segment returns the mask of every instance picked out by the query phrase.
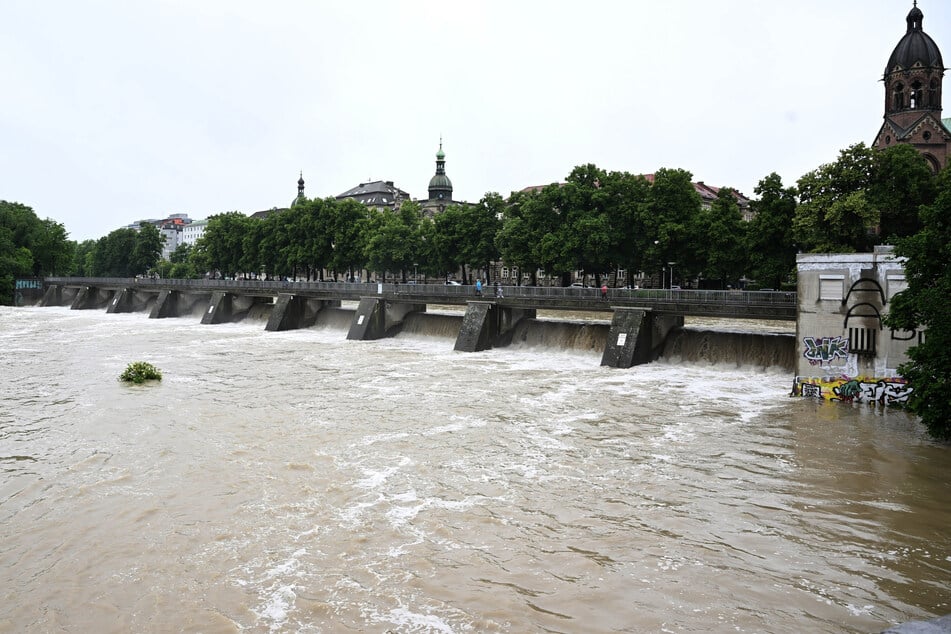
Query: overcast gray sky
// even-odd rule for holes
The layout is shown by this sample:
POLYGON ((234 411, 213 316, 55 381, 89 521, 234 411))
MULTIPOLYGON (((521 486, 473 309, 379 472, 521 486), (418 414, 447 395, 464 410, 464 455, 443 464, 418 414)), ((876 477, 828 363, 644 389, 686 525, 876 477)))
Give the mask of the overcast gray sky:
MULTIPOLYGON (((647 174, 663 167, 686 169, 707 184, 736 187, 751 197, 758 181, 775 170, 788 186, 853 143, 872 141, 882 121, 884 96, 881 80, 887 58, 903 34, 911 0, 797 0, 789 2, 744 0, 588 1, 454 1, 154 0, 1 0, 0 7, 0 198, 29 205, 41 216, 63 223, 73 239, 97 238, 133 221, 184 212, 194 219, 234 209, 247 213, 291 203, 302 170, 308 197, 337 195, 365 180, 391 180, 415 197, 425 198, 441 134, 456 199, 476 201, 488 190, 507 194, 524 186, 560 181, 577 165, 592 162, 605 169, 647 174)), ((945 1, 921 0, 925 31, 951 56, 951 6, 945 1)))

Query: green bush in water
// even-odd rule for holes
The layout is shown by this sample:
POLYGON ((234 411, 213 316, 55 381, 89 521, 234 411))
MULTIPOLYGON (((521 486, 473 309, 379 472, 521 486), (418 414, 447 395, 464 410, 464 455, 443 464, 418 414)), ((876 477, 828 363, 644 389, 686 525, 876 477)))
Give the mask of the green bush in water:
POLYGON ((123 373, 119 377, 119 381, 130 382, 140 384, 147 380, 162 380, 162 373, 154 366, 148 362, 138 361, 129 364, 123 373))

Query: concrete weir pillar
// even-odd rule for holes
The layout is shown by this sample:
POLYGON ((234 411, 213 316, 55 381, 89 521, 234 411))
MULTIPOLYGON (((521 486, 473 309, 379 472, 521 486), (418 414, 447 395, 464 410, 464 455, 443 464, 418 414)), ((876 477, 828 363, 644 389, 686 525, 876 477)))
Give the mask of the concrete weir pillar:
POLYGON ((129 288, 117 290, 114 295, 107 308, 107 313, 117 313, 132 312, 133 308, 133 303, 135 291, 129 288))
POLYGON ((209 306, 203 315, 201 322, 203 324, 215 324, 224 323, 230 321, 232 314, 232 308, 233 300, 231 294, 223 291, 215 291, 212 294, 209 306))
POLYGON ((490 301, 470 301, 467 305, 467 309, 454 347, 455 351, 475 352, 493 348, 497 346, 505 346, 510 344, 516 325, 523 319, 536 317, 536 309, 524 309, 505 307, 490 301))
POLYGON ((312 299, 287 293, 280 293, 271 312, 266 327, 266 331, 279 331, 311 327, 316 322, 317 316, 322 309, 329 306, 340 307, 340 300, 322 300, 312 299))
POLYGON ((483 301, 469 301, 467 305, 466 313, 455 343, 454 350, 466 352, 475 352, 490 349, 498 334, 498 322, 494 310, 495 306, 493 302, 483 301))
POLYGON ((102 306, 105 301, 108 301, 110 291, 101 289, 93 286, 84 286, 79 289, 71 305, 71 310, 78 310, 93 309, 102 306))
POLYGON ((179 292, 172 290, 161 290, 153 306, 149 315, 149 319, 174 317, 178 317, 179 292))
POLYGON ((659 356, 668 333, 675 328, 683 326, 683 317, 675 316, 661 316, 654 314, 651 310, 616 307, 600 365, 618 368, 626 368, 651 362, 659 356))
POLYGON ((42 307, 62 305, 63 300, 62 297, 62 286, 53 284, 47 287, 43 297, 39 302, 38 306, 42 307))
POLYGON ((403 321, 407 315, 417 312, 425 312, 426 304, 398 302, 376 297, 362 297, 347 336, 347 340, 372 340, 395 335, 401 330, 403 321))

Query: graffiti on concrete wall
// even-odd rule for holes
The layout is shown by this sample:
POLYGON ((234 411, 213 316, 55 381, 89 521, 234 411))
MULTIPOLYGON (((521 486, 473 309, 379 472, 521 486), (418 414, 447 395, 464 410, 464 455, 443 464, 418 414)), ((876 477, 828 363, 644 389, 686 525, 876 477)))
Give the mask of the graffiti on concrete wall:
POLYGON ((843 359, 843 364, 848 355, 849 343, 848 338, 839 336, 833 337, 807 337, 803 338, 804 348, 803 356, 808 360, 811 365, 828 365, 837 359, 843 359))
POLYGON ((897 377, 882 378, 868 377, 859 377, 853 378, 843 376, 839 377, 797 377, 798 393, 805 397, 845 402, 874 403, 885 406, 906 403, 913 390, 905 378, 897 377))

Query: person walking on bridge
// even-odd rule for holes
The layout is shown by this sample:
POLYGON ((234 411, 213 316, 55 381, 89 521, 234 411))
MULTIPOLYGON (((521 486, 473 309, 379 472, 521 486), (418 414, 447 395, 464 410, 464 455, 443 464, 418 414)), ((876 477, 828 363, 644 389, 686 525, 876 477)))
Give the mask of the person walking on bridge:
POLYGON ((608 300, 607 299, 608 288, 606 284, 607 283, 603 283, 601 287, 601 299, 604 301, 608 300))
POLYGON ((482 292, 482 286, 481 279, 477 279, 475 283, 475 290, 476 296, 481 296, 482 292))
POLYGON ((503 294, 502 287, 499 281, 497 280, 495 284, 495 294, 496 298, 503 298, 503 294))

